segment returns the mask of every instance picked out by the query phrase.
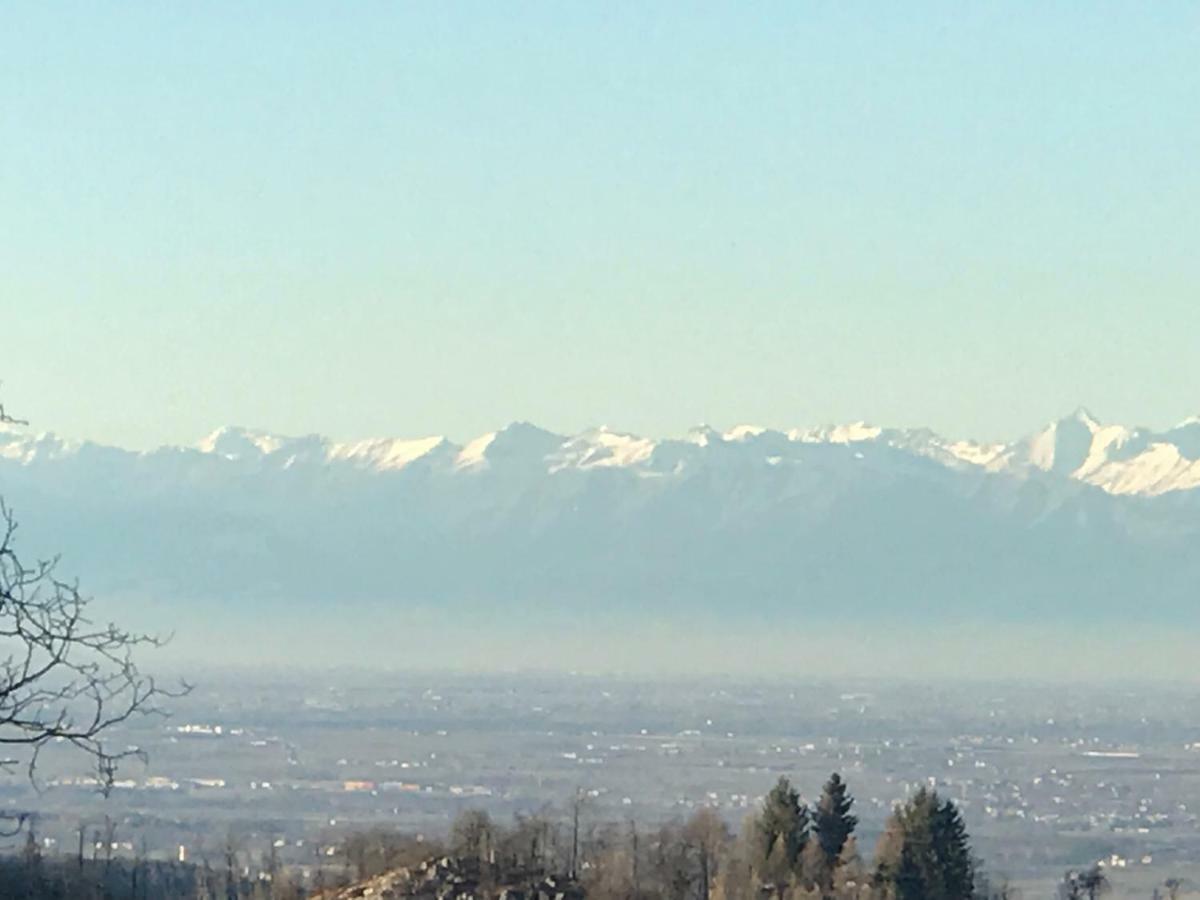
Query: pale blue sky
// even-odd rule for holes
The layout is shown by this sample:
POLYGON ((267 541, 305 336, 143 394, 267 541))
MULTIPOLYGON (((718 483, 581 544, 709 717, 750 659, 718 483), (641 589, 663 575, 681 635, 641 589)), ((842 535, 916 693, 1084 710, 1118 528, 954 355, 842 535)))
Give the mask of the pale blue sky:
POLYGON ((984 438, 1011 436, 1084 402, 1105 418, 1162 425, 1200 411, 1200 7, 1189 3, 781 3, 128 4, 27 3, 0 13, 0 370, 6 400, 42 427, 138 447, 193 440, 222 422, 344 435, 445 433, 459 440, 519 417, 566 431, 601 422, 658 435, 699 423, 787 425, 862 418, 984 438))

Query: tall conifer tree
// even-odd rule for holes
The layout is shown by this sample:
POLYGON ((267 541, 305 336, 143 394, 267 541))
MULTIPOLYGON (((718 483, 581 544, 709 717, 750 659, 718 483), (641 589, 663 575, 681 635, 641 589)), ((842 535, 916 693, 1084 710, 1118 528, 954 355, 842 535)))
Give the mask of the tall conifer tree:
POLYGON ((825 858, 828 871, 832 872, 837 864, 840 853, 847 840, 854 832, 858 819, 850 811, 855 800, 848 794, 847 786, 838 773, 834 773, 826 783, 813 813, 813 830, 825 858))
POLYGON ((975 894, 975 865, 965 825, 957 808, 951 801, 942 802, 935 791, 922 788, 905 804, 894 811, 887 824, 877 857, 875 882, 880 888, 890 889, 898 900, 966 900, 975 894))
POLYGON ((801 802, 799 794, 786 777, 781 777, 764 801, 763 808, 757 823, 762 843, 762 861, 764 865, 783 860, 790 872, 796 873, 801 854, 808 839, 809 819, 807 810, 801 802))

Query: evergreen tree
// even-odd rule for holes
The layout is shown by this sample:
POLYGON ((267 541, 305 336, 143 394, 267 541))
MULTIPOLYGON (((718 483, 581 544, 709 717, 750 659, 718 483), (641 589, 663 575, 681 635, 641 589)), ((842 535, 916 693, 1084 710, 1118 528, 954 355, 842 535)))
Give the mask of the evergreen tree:
POLYGON ((975 866, 966 829, 960 814, 951 801, 941 802, 936 792, 923 788, 890 817, 877 854, 876 884, 886 890, 890 889, 898 900, 965 900, 975 894, 975 866))
POLYGON ((896 900, 933 900, 940 895, 934 882, 933 873, 919 844, 909 839, 902 847, 899 858, 892 881, 896 900))
POLYGON ((853 833, 858 821, 857 817, 850 813, 854 801, 847 791, 847 786, 838 773, 834 773, 826 783, 813 813, 813 830, 825 859, 825 867, 831 874, 837 864, 838 858, 847 840, 853 833))
POLYGON ((779 878, 781 868, 791 873, 798 872, 800 858, 808 839, 809 819, 807 810, 800 800, 800 796, 786 777, 782 777, 766 797, 757 825, 761 842, 760 870, 771 871, 774 878, 779 878))
POLYGON ((974 893, 975 866, 964 821, 956 806, 948 800, 937 806, 937 794, 933 794, 935 808, 931 816, 930 825, 933 853, 944 895, 948 898, 970 898, 974 893))

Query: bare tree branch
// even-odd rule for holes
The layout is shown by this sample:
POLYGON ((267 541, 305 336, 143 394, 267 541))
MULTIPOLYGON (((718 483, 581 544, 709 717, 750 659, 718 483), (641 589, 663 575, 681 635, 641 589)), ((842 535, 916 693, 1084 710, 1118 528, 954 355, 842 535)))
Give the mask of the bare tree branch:
POLYGON ((15 418, 9 415, 6 411, 3 403, 0 403, 0 425, 28 425, 26 421, 15 418))
MULTIPOLYGON (((140 747, 113 748, 106 739, 117 726, 139 717, 164 715, 161 701, 188 693, 189 684, 167 689, 139 670, 134 658, 137 648, 162 646, 163 638, 127 631, 114 624, 98 624, 88 617, 89 602, 76 583, 62 580, 56 574, 57 558, 26 563, 15 551, 17 523, 9 507, 0 498, 0 749, 0 769, 24 765, 34 786, 40 754, 49 743, 67 743, 92 758, 102 792, 111 790, 119 764, 130 757, 145 758, 140 747)), ((0 406, 0 425, 19 423, 0 406)), ((11 813, 6 818, 20 828, 26 816, 11 813)))

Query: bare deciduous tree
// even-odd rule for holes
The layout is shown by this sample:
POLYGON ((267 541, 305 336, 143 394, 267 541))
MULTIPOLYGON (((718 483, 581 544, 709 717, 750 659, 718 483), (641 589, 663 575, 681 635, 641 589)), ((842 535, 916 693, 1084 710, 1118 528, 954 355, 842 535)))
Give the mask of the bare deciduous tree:
MULTIPOLYGON (((116 727, 136 717, 162 714, 161 700, 187 692, 188 685, 165 689, 138 668, 133 654, 141 646, 161 646, 162 639, 125 630, 113 624, 98 624, 89 617, 89 601, 74 582, 65 581, 56 574, 57 558, 26 563, 16 551, 17 522, 10 508, 0 498, 0 743, 5 749, 0 765, 6 768, 24 766, 33 780, 41 751, 52 742, 65 742, 92 758, 101 790, 110 789, 120 761, 143 753, 137 747, 112 747, 107 739, 116 727)), ((0 404, 0 426, 25 424, 9 416, 0 404)), ((27 816, 11 812, 3 817, 21 827, 27 816)))

